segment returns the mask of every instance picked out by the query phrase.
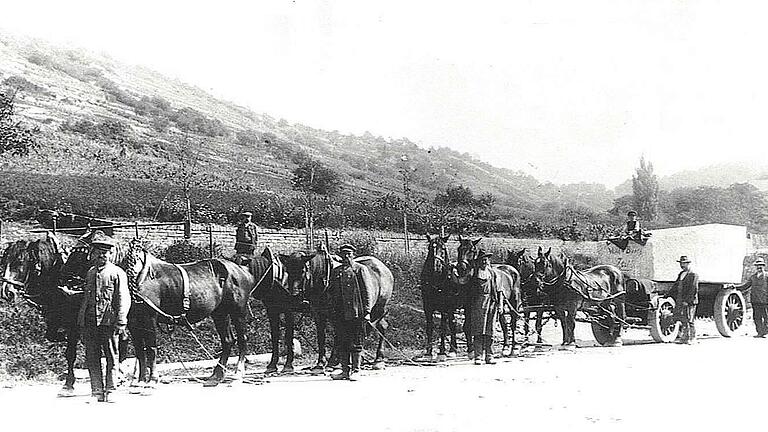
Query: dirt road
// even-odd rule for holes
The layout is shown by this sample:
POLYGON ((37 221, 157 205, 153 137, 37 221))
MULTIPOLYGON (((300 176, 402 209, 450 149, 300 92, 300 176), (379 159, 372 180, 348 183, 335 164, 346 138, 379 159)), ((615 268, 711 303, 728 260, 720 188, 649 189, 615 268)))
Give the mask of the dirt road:
MULTIPOLYGON (((696 345, 652 344, 646 332, 632 331, 626 337, 626 346, 615 348, 591 347, 589 328, 581 325, 576 330, 582 346, 574 352, 553 350, 525 352, 517 358, 501 360, 496 366, 475 366, 464 360, 442 365, 391 367, 385 371, 364 371, 358 382, 331 382, 328 377, 302 374, 269 377, 260 385, 251 384, 264 365, 252 365, 247 382, 223 384, 215 388, 204 388, 199 383, 179 382, 161 385, 150 395, 144 396, 118 392, 114 403, 100 404, 88 396, 88 382, 77 382, 78 397, 56 399, 57 385, 27 385, 0 389, 0 403, 5 425, 39 429, 50 426, 63 430, 81 430, 87 422, 95 426, 114 420, 116 430, 193 430, 240 427, 255 430, 282 428, 289 430, 403 430, 476 431, 532 428, 541 432, 561 427, 579 430, 663 430, 677 425, 690 430, 734 429, 761 425, 768 413, 768 339, 754 339, 746 334, 752 332, 751 323, 741 336, 729 339, 706 335, 696 345)), ((703 323, 702 333, 715 335, 712 323, 703 323)), ((558 331, 547 335, 550 341, 557 341, 558 331)))

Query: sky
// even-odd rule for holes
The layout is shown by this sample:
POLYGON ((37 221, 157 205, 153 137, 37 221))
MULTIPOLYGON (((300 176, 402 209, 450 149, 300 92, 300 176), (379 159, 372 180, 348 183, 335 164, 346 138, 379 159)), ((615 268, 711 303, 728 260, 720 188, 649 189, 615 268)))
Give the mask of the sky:
POLYGON ((593 182, 614 186, 630 178, 641 156, 651 161, 660 175, 726 162, 766 160, 768 87, 766 6, 759 1, 605 0, 542 0, 489 2, 367 1, 144 1, 24 0, 2 5, 0 30, 105 53, 127 63, 143 65, 268 115, 323 129, 396 138, 406 137, 424 147, 443 146, 473 155, 496 166, 525 171, 542 180, 558 183, 593 182))

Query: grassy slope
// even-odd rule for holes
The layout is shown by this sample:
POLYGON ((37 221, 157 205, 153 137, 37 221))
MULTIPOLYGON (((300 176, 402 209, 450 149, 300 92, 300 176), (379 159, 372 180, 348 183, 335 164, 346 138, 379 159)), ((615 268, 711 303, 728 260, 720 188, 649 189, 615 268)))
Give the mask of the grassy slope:
POLYGON ((344 174, 345 194, 353 199, 401 190, 397 165, 402 154, 408 154, 415 169, 414 189, 428 197, 447 184, 463 184, 478 192, 490 192, 497 196, 502 210, 523 215, 548 201, 574 202, 598 209, 605 209, 613 196, 602 187, 591 185, 574 185, 563 188, 550 184, 542 184, 527 175, 493 167, 469 156, 446 149, 422 149, 406 139, 390 140, 366 134, 362 136, 342 135, 280 120, 216 99, 198 88, 170 79, 144 68, 124 65, 106 57, 55 48, 40 42, 13 39, 0 34, 0 80, 21 76, 37 88, 19 92, 17 103, 19 115, 42 128, 43 150, 24 161, 7 156, 0 158, 0 169, 56 174, 72 174, 127 178, 164 182, 174 170, 174 159, 169 154, 169 142, 179 137, 179 131, 173 127, 163 134, 152 127, 152 119, 106 92, 102 83, 106 82, 133 98, 158 96, 168 101, 174 109, 188 107, 221 122, 227 132, 217 137, 191 136, 201 141, 202 177, 198 182, 200 187, 256 193, 285 195, 290 189, 291 153, 301 150, 307 151, 344 174), (132 141, 123 157, 119 155, 121 145, 62 131, 61 124, 83 118, 97 121, 116 119, 130 126, 132 141), (237 133, 252 138, 246 145, 237 145, 237 133))

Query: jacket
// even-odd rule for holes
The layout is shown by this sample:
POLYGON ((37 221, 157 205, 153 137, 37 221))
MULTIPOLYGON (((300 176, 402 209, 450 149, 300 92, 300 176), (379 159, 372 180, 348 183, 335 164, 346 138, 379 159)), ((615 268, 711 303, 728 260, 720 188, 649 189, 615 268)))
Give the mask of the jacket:
POLYGON ((699 298, 699 279, 697 274, 692 271, 684 272, 686 271, 681 271, 678 275, 677 279, 673 285, 672 290, 675 294, 675 300, 677 304, 682 305, 683 302, 693 305, 698 304, 699 298))
POLYGON ((338 319, 348 320, 364 318, 366 314, 370 313, 369 297, 363 274, 366 270, 363 266, 353 261, 350 265, 344 264, 332 270, 330 278, 330 293, 332 297, 335 311, 338 319))
POLYGON ((488 269, 477 269, 474 273, 471 283, 472 296, 471 321, 471 329, 473 335, 486 335, 493 336, 495 319, 498 307, 499 285, 496 272, 489 267, 488 269))
POLYGON ((127 317, 131 304, 131 300, 126 273, 119 267, 109 262, 101 268, 94 266, 90 268, 87 274, 83 299, 78 316, 78 325, 82 327, 94 323, 98 326, 127 326, 127 317))
POLYGON ((253 254, 256 247, 258 237, 256 224, 252 222, 238 225, 236 232, 236 236, 235 249, 237 253, 248 254, 253 254))
POLYGON ((752 304, 764 304, 768 303, 768 273, 764 272, 761 275, 757 273, 752 274, 746 282, 738 285, 734 285, 734 288, 740 290, 746 290, 750 291, 750 296, 752 304))

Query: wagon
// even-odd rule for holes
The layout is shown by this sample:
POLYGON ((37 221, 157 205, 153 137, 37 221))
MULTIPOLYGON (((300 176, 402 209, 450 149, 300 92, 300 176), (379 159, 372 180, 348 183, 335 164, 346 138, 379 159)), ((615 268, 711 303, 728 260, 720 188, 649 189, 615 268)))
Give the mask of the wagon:
POLYGON ((625 327, 649 329, 653 339, 658 342, 671 342, 676 339, 679 327, 673 317, 675 303, 669 294, 680 270, 677 261, 682 254, 692 259, 692 270, 698 274, 700 283, 699 300, 696 317, 712 317, 720 334, 728 338, 742 325, 747 306, 745 299, 741 292, 725 286, 742 281, 743 261, 746 254, 747 236, 746 227, 721 224, 707 224, 702 225, 654 230, 645 246, 632 242, 624 251, 609 242, 598 254, 598 262, 618 266, 625 275, 625 288, 626 322, 619 322, 617 317, 604 314, 596 320, 590 320, 596 341, 601 344, 611 343, 611 331, 617 324, 625 327))

